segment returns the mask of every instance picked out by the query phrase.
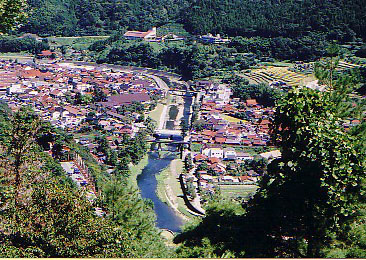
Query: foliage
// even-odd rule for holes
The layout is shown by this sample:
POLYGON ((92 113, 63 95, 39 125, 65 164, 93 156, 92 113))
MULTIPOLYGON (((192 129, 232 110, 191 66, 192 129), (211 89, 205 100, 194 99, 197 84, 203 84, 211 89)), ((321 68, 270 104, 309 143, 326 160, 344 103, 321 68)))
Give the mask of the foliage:
POLYGON ((239 52, 248 53, 252 53, 259 57, 272 57, 281 60, 313 60, 322 57, 325 53, 326 47, 328 42, 324 34, 313 32, 309 32, 308 35, 295 37, 286 36, 282 36, 270 38, 259 37, 247 38, 241 37, 243 36, 234 37, 232 41, 228 46, 233 47, 239 52))
POLYGON ((105 183, 103 195, 104 193, 103 201, 107 207, 111 209, 111 214, 107 217, 119 226, 119 229, 124 230, 129 234, 128 240, 134 253, 131 257, 166 257, 170 256, 174 253, 168 251, 163 242, 158 230, 155 226, 155 216, 153 210, 148 203, 141 199, 139 193, 124 182, 125 181, 118 177, 114 177, 105 183))
POLYGON ((188 153, 185 158, 184 163, 184 167, 187 172, 189 172, 193 167, 192 158, 190 153, 188 153))
POLYGON ((109 39, 94 43, 89 49, 92 53, 93 58, 99 63, 113 63, 123 65, 144 66, 161 69, 168 69, 180 74, 186 79, 201 78, 218 74, 217 70, 225 68, 240 70, 247 68, 251 65, 255 64, 253 57, 248 57, 240 55, 233 56, 234 49, 221 46, 213 46, 198 44, 183 43, 179 45, 166 43, 159 43, 159 49, 154 49, 150 43, 137 40, 132 41, 123 39, 117 36, 114 36, 109 39))
POLYGON ((90 1, 82 0, 66 0, 61 2, 53 0, 40 0, 42 1, 29 0, 28 3, 37 12, 32 12, 29 17, 28 22, 21 29, 21 31, 26 31, 43 35, 59 35, 68 36, 83 35, 108 34, 126 28, 137 30, 147 30, 154 26, 168 23, 173 20, 179 10, 185 6, 185 1, 163 0, 142 0, 134 1, 130 0, 121 2, 110 0, 94 0, 90 1))
POLYGON ((275 100, 279 98, 280 94, 278 90, 271 88, 265 84, 253 85, 255 84, 249 84, 248 80, 238 76, 235 76, 223 81, 230 83, 233 93, 233 98, 240 98, 241 101, 245 101, 248 99, 255 99, 261 104, 265 106, 274 106, 275 100))
POLYGON ((319 1, 310 0, 302 1, 295 1, 287 0, 281 1, 267 0, 263 1, 219 0, 204 0, 202 1, 190 1, 190 7, 184 13, 182 20, 187 30, 194 33, 201 34, 209 32, 214 33, 224 33, 233 36, 258 36, 267 37, 286 36, 292 38, 299 36, 307 36, 309 32, 319 32, 324 33, 328 39, 343 41, 348 41, 352 39, 355 34, 365 37, 364 29, 366 25, 362 18, 365 8, 361 1, 319 1))
POLYGON ((24 12, 24 11, 26 7, 26 1, 22 0, 1 0, 0 3, 0 34, 3 33, 7 32, 8 30, 12 29, 20 24, 26 16, 24 12))
MULTIPOLYGON (((184 228, 183 232, 175 237, 174 242, 177 243, 182 243, 177 250, 178 257, 193 257, 214 258, 223 257, 227 258, 237 256, 232 253, 242 246, 242 242, 239 237, 243 236, 240 230, 240 215, 244 212, 236 205, 227 201, 217 201, 211 203, 206 210, 207 217, 204 218, 197 223, 192 223, 184 228)), ((240 256, 244 256, 243 252, 240 256)))
POLYGON ((30 37, 26 37, 21 39, 12 37, 8 37, 2 36, 4 37, 0 37, 0 52, 18 52, 25 51, 30 52, 34 54, 40 53, 42 50, 46 50, 49 49, 49 45, 45 42, 39 42, 34 39, 34 38, 30 37))

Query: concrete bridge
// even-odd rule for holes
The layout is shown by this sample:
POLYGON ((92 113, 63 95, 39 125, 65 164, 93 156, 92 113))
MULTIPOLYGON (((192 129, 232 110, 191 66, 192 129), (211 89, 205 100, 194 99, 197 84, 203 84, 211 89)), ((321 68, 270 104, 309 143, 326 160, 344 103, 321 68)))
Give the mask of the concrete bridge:
POLYGON ((181 134, 181 130, 175 130, 161 129, 157 129, 159 130, 155 130, 154 135, 155 136, 163 136, 159 138, 164 139, 168 139, 170 137, 177 138, 178 136, 181 137, 182 133, 181 134), (168 138, 164 138, 164 136, 168 136, 168 138))

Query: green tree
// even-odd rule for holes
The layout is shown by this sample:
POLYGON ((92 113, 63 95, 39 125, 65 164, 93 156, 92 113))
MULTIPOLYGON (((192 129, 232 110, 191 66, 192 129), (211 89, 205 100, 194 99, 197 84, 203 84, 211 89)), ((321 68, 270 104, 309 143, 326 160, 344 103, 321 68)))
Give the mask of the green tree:
POLYGON ((131 257, 163 257, 174 256, 174 253, 165 246, 157 228, 155 226, 155 219, 156 217, 151 207, 140 197, 139 193, 121 179, 122 178, 112 178, 105 183, 103 190, 106 191, 104 193, 103 201, 113 214, 107 216, 107 219, 112 219, 119 229, 128 233, 130 237, 126 238, 130 246, 134 253, 131 257))
POLYGON ((24 12, 27 5, 26 6, 26 1, 22 0, 1 0, 0 3, 0 34, 6 32, 22 22, 26 16, 24 12))
MULTIPOLYGON (((266 214, 253 223, 253 228, 259 228, 264 233, 258 232, 256 240, 261 246, 263 256, 322 257, 321 250, 331 242, 334 237, 341 232, 341 228, 353 217, 362 187, 364 164, 364 155, 357 147, 357 139, 346 133, 340 126, 341 119, 333 113, 335 104, 331 92, 320 92, 304 88, 290 91, 286 97, 278 104, 274 121, 274 129, 273 140, 281 147, 282 158, 273 161, 268 167, 268 174, 263 177, 259 190, 249 204, 246 217, 248 221, 260 216, 261 212, 266 214), (271 219, 266 220, 267 216, 271 219)), ((249 247, 245 250, 249 254, 256 254, 249 247)))

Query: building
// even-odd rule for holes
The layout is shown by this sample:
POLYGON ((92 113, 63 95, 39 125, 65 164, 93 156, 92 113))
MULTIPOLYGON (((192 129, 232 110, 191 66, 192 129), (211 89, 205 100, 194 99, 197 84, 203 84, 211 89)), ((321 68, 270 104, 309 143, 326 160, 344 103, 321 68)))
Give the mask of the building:
POLYGON ((40 58, 53 58, 55 55, 55 53, 50 51, 51 50, 44 50, 42 51, 40 52, 42 53, 37 54, 37 57, 40 58))
POLYGON ((225 39, 221 38, 220 34, 218 34, 215 36, 209 33, 209 34, 201 36, 200 39, 201 41, 205 43, 220 44, 225 43, 229 43, 230 41, 229 39, 225 39))
POLYGON ((157 35, 156 34, 156 27, 153 27, 153 28, 147 31, 148 32, 132 31, 127 31, 124 35, 125 38, 131 40, 142 39, 147 41, 151 40, 155 40, 157 35))
POLYGON ((203 148, 202 154, 208 157, 224 158, 223 157, 223 150, 220 148, 205 148, 204 150, 203 148))

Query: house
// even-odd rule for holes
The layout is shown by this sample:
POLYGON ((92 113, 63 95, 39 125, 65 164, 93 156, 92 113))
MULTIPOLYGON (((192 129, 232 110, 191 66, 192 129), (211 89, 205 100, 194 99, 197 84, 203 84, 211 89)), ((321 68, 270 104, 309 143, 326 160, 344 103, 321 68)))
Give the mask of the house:
POLYGON ((238 178, 240 182, 244 183, 249 182, 253 182, 254 181, 253 177, 247 176, 239 176, 238 178))
POLYGON ((225 148, 223 151, 225 161, 226 160, 235 160, 237 156, 236 153, 235 149, 231 148, 225 148))
POLYGON ((216 157, 210 157, 208 160, 210 164, 213 164, 220 163, 220 159, 216 157))
POLYGON ((223 150, 220 148, 205 148, 207 149, 203 149, 202 154, 208 157, 224 158, 223 157, 223 150))
POLYGON ((156 38, 156 27, 153 27, 153 28, 147 31, 148 32, 134 31, 127 31, 124 35, 125 38, 131 40, 142 39, 147 41, 150 40, 155 40, 156 38))
POLYGON ((247 100, 246 101, 246 106, 250 107, 254 107, 257 106, 258 103, 257 103, 256 99, 249 99, 247 100))
POLYGON ((242 160, 240 161, 247 160, 252 160, 255 158, 248 153, 242 152, 237 152, 236 157, 237 160, 242 160))
POLYGON ((198 154, 194 157, 194 161, 197 162, 199 162, 206 161, 208 157, 202 154, 198 154))
POLYGON ((50 58, 54 57, 55 53, 50 51, 51 50, 43 50, 45 51, 41 51, 41 53, 37 54, 37 57, 40 58, 50 58))
MULTIPOLYGON (((132 94, 123 94, 114 96, 110 96, 107 103, 109 103, 108 105, 116 106, 127 105, 131 104, 134 102, 148 103, 150 101, 150 97, 148 94, 144 93, 136 93, 132 94)), ((100 103, 104 103, 106 102, 102 102, 100 103)))
POLYGON ((64 110, 62 113, 63 118, 65 116, 75 116, 73 117, 82 116, 86 114, 80 110, 76 108, 74 108, 70 106, 66 106, 65 105, 64 110))

